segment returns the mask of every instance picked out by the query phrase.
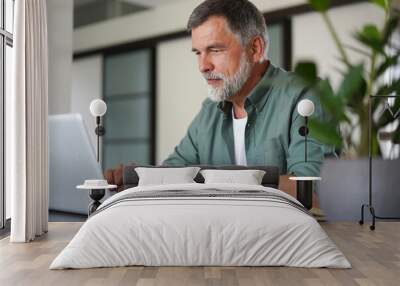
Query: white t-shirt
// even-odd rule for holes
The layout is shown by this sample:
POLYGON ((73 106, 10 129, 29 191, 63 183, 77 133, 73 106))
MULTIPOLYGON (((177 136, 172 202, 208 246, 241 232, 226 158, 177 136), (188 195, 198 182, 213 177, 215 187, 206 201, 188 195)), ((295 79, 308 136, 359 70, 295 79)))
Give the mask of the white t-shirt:
POLYGON ((235 163, 238 165, 242 165, 247 166, 247 163, 245 147, 245 132, 247 121, 247 115, 245 118, 237 119, 235 118, 233 108, 232 109, 233 129, 234 135, 234 139, 235 159, 235 163))

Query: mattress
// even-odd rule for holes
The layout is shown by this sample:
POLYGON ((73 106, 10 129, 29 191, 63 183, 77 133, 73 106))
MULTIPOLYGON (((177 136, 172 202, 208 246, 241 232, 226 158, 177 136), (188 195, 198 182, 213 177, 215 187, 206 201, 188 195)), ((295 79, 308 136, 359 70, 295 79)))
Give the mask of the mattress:
POLYGON ((261 186, 233 184, 193 184, 142 186, 131 188, 108 198, 84 224, 72 240, 50 265, 50 269, 109 267, 140 265, 149 266, 277 266, 351 268, 350 263, 327 235, 318 223, 299 202, 292 197, 276 189, 261 186))

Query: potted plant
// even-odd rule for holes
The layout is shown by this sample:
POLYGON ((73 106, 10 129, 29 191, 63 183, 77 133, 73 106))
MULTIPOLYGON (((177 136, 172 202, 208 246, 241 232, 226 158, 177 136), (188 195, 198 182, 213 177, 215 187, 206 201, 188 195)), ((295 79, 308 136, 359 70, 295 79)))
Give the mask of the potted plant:
MULTIPOLYGON (((390 70, 399 65, 400 47, 393 44, 392 37, 398 29, 399 21, 399 12, 391 6, 389 0, 371 0, 377 7, 384 10, 385 16, 384 26, 380 28, 372 24, 364 25, 361 30, 355 32, 354 37, 361 47, 345 46, 341 41, 327 12, 329 8, 330 0, 308 0, 311 7, 320 13, 331 34, 339 53, 342 66, 342 79, 338 88, 334 90, 328 78, 318 79, 317 65, 313 62, 301 62, 296 65, 295 72, 303 78, 313 88, 330 120, 321 121, 311 118, 309 122, 310 134, 321 142, 330 145, 334 145, 339 152, 341 159, 352 159, 348 160, 325 161, 321 174, 323 180, 320 190, 321 204, 324 209, 322 198, 326 198, 325 207, 332 212, 331 219, 359 220, 361 204, 368 202, 368 162, 366 158, 369 154, 369 133, 371 129, 371 155, 379 157, 383 154, 378 139, 390 140, 392 144, 400 144, 400 126, 399 122, 400 108, 400 96, 387 100, 382 97, 400 95, 400 77, 393 78, 389 81, 384 80, 390 70), (348 48, 363 55, 364 61, 354 63, 348 55, 348 48), (369 130, 370 108, 372 113, 371 128, 369 130)), ((399 161, 390 161, 379 159, 374 159, 373 188, 375 194, 380 193, 377 203, 378 211, 390 213, 392 209, 400 210, 400 191, 388 193, 395 195, 391 198, 382 199, 383 192, 387 192, 385 183, 394 184, 393 179, 399 177, 399 161), (397 203, 388 208, 388 203, 397 203)))

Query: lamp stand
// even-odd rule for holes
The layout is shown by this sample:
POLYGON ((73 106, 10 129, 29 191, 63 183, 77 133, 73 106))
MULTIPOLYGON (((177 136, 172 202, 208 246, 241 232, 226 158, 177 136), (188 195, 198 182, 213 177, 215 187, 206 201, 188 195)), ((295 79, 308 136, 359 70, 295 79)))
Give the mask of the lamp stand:
POLYGON ((320 181, 322 177, 289 177, 289 180, 296 181, 296 197, 299 202, 308 210, 312 209, 312 201, 314 189, 314 185, 316 181, 320 181))
POLYGON ((100 200, 104 197, 105 193, 105 189, 90 189, 89 191, 89 195, 92 200, 93 200, 88 207, 88 214, 89 216, 97 210, 97 209, 101 204, 100 200))
POLYGON ((304 206, 306 208, 309 210, 312 208, 312 199, 314 187, 314 182, 311 180, 297 180, 296 183, 296 196, 297 200, 301 202, 304 206))

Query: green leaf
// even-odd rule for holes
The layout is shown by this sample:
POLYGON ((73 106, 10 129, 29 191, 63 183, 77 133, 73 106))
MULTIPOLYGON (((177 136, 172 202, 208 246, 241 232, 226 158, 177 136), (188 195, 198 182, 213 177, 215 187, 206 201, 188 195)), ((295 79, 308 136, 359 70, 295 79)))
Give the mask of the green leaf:
POLYGON ((385 10, 386 12, 389 8, 389 4, 387 0, 371 0, 371 2, 379 6, 385 10))
POLYGON ((386 84, 378 88, 377 95, 390 95, 393 93, 400 94, 400 78, 398 78, 390 84, 386 84))
POLYGON ((365 82, 363 76, 363 65, 358 65, 356 66, 351 66, 347 73, 344 75, 343 80, 339 88, 337 96, 338 96, 342 99, 344 103, 350 103, 350 105, 359 103, 359 101, 366 95, 362 93, 365 82))
POLYGON ((375 79, 376 79, 385 74, 385 73, 389 68, 393 66, 397 66, 399 59, 400 55, 400 51, 399 53, 393 56, 386 57, 384 61, 377 67, 375 74, 375 79))
POLYGON ((330 3, 330 1, 328 0, 308 0, 309 3, 312 8, 317 11, 322 12, 326 12, 328 10, 330 3))
POLYGON ((323 122, 319 121, 314 118, 310 118, 309 121, 310 136, 314 138, 324 144, 330 145, 334 145, 335 147, 340 149, 342 146, 342 139, 337 130, 337 126, 331 123, 327 122, 323 122))
POLYGON ((383 32, 383 41, 385 44, 389 42, 391 37, 393 33, 397 29, 399 21, 399 17, 397 16, 392 16, 385 24, 385 26, 383 32))
POLYGON ((317 81, 318 80, 317 75, 317 67, 315 63, 311 62, 300 62, 296 65, 295 69, 295 73, 306 82, 306 84, 310 85, 314 85, 317 81))
POLYGON ((322 107, 330 116, 334 120, 339 122, 342 121, 349 121, 344 111, 345 107, 344 103, 341 97, 335 95, 333 91, 332 87, 328 79, 318 81, 316 88, 316 93, 319 98, 321 102, 322 107))
POLYGON ((356 33, 356 37, 361 43, 378 52, 383 53, 384 53, 384 45, 382 40, 382 36, 378 29, 375 25, 371 24, 366 24, 361 31, 356 33))

